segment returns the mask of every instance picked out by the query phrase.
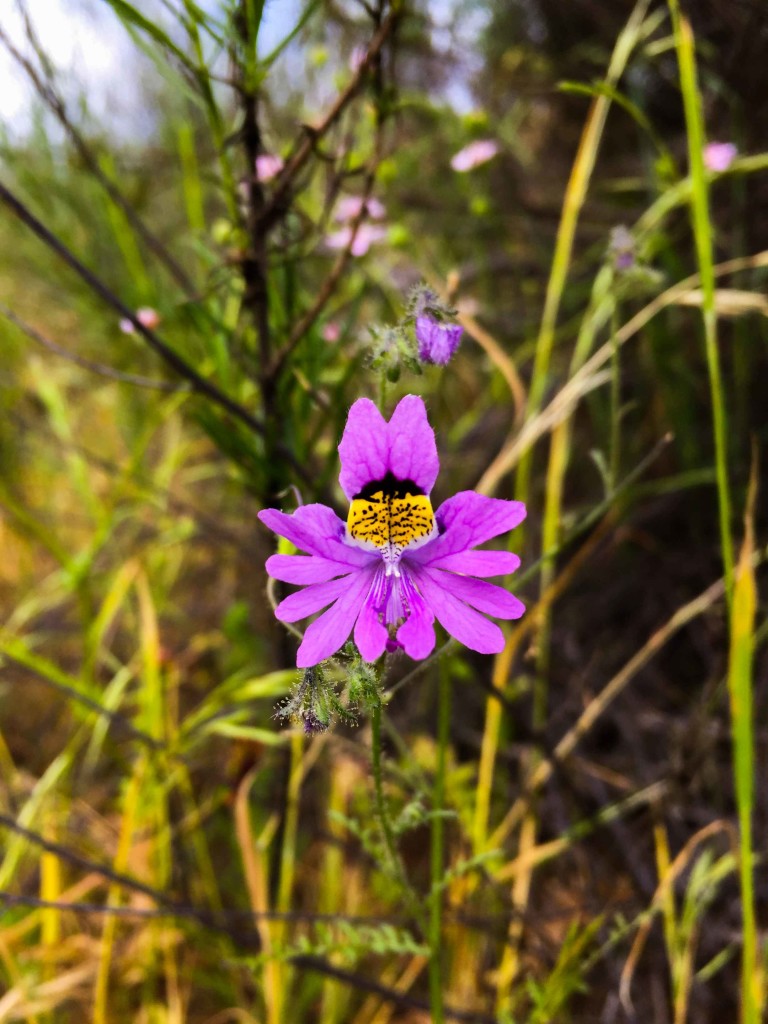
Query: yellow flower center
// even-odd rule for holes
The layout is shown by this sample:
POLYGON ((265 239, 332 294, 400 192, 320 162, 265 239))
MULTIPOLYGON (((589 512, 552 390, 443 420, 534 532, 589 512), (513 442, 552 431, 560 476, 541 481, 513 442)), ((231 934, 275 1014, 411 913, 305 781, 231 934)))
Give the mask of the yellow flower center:
POLYGON ((429 495, 424 494, 411 480, 399 481, 389 473, 384 479, 370 483, 352 499, 347 520, 347 537, 363 548, 380 550, 387 565, 387 574, 399 575, 397 565, 404 549, 420 546, 438 534, 429 495))

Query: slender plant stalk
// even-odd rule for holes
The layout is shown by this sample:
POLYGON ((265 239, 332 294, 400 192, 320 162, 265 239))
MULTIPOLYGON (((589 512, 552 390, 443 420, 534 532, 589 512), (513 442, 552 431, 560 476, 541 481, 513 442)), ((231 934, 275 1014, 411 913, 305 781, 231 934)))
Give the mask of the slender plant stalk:
POLYGON ((611 495, 615 489, 617 481, 619 477, 621 436, 620 423, 620 347, 617 336, 619 323, 618 304, 615 299, 611 316, 611 333, 612 347, 611 370, 610 413, 610 433, 608 489, 611 495))
POLYGON ((739 824, 740 857, 739 864, 743 932, 741 1014, 742 1024, 757 1024, 762 1018, 764 991, 762 972, 758 962, 753 867, 752 817, 754 804, 755 746, 754 735, 753 688, 754 627, 757 605, 757 592, 754 568, 754 541, 753 510, 756 488, 756 467, 753 467, 745 524, 745 538, 736 572, 731 615, 731 638, 728 683, 730 697, 736 798, 739 824))
POLYGON ((432 1024, 444 1024, 443 992, 442 935, 442 908, 445 853, 444 846, 444 824, 443 809, 445 801, 445 781, 448 749, 450 734, 450 678, 447 659, 441 659, 439 663, 437 743, 437 756, 433 794, 433 816, 431 828, 431 879, 429 933, 430 956, 429 973, 429 983, 432 1024))
POLYGON ((382 709, 381 703, 377 701, 374 705, 371 712, 372 748, 372 772, 373 776, 376 814, 382 834, 391 872, 398 880, 412 912, 424 934, 428 935, 428 920, 424 912, 422 904, 409 881, 399 853, 383 790, 383 779, 381 755, 382 709))
MULTIPOLYGON (((296 868, 296 856, 299 816, 299 802, 303 773, 304 738, 299 730, 291 738, 289 776, 285 804, 284 823, 280 856, 280 876, 276 904, 276 909, 282 913, 290 912, 296 868)), ((286 1016, 286 995, 289 988, 289 970, 283 962, 276 961, 276 973, 280 990, 281 1006, 270 1007, 270 1021, 276 1024, 281 1024, 286 1016)), ((279 921, 273 925, 273 941, 278 948, 285 942, 285 922, 279 921)))
MULTIPOLYGON (((550 275, 547 287, 528 400, 528 417, 533 416, 539 411, 545 394, 559 311, 570 267, 578 220, 583 207, 611 102, 610 94, 601 94, 594 99, 585 125, 566 189, 550 275)), ((605 79, 607 86, 615 86, 624 70, 636 43, 651 0, 639 0, 615 46, 605 79)), ((529 452, 519 463, 516 489, 519 500, 526 500, 529 488, 531 457, 529 452)))
POLYGON ((693 34, 688 20, 680 14, 677 0, 669 0, 677 51, 686 124, 691 182, 690 198, 693 230, 701 278, 702 306, 706 355, 712 403, 721 547, 728 602, 731 603, 733 585, 732 578, 734 559, 731 531, 731 502, 727 466, 727 424, 725 399, 718 346, 712 235, 709 211, 708 186, 703 157, 705 135, 697 79, 693 34))
POLYGON ((372 709, 371 718, 372 740, 372 770, 373 774, 376 809, 387 852, 392 868, 399 872, 399 858, 383 792, 382 768, 381 759, 381 719, 382 711, 381 704, 377 701, 372 709))
MULTIPOLYGON (((113 867, 115 872, 124 873, 127 867, 134 833, 137 825, 141 790, 145 782, 146 759, 142 757, 128 784, 123 804, 123 810, 118 847, 113 867)), ((102 933, 101 948, 93 1004, 92 1024, 108 1024, 110 1017, 108 1000, 109 978, 118 917, 108 915, 105 920, 102 933)), ((107 896, 107 905, 119 905, 121 889, 114 883, 109 889, 107 896)))
MULTIPOLYGON (((527 413, 530 418, 540 411, 546 390, 559 312, 570 267, 578 222, 586 197, 611 102, 609 94, 600 94, 593 102, 585 125, 566 189, 536 349, 527 413)), ((553 433, 548 471, 542 546, 543 555, 541 588, 543 593, 553 582, 555 567, 551 553, 557 550, 564 474, 567 466, 569 432, 567 420, 553 433)), ((606 85, 614 86, 623 72, 638 39, 649 5, 649 0, 639 0, 617 42, 606 74, 606 85)), ((550 618, 547 610, 540 622, 539 652, 534 690, 534 722, 540 725, 546 716, 550 618)), ((508 1004, 510 986, 517 971, 518 957, 516 947, 523 932, 513 923, 500 968, 496 1007, 503 1008, 508 1004)), ((520 500, 528 502, 532 455, 532 446, 521 457, 516 476, 516 496, 520 500)), ((522 919, 530 889, 531 878, 521 875, 516 879, 512 896, 518 920, 522 919)), ((536 815, 529 814, 521 831, 519 853, 523 858, 536 841, 536 815)))
MULTIPOLYGON (((349 881, 345 876, 343 851, 344 829, 333 816, 342 816, 346 809, 348 795, 343 773, 334 765, 330 772, 326 827, 333 840, 327 844, 324 851, 318 908, 321 913, 336 914, 345 906, 345 894, 349 881)), ((341 1024, 347 1000, 347 992, 336 980, 326 979, 323 985, 320 1024, 341 1024)))

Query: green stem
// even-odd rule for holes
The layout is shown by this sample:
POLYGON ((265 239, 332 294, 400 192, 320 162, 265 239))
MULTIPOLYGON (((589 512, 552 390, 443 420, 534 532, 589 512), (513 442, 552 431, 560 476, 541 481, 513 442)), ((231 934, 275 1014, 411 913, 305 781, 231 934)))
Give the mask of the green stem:
POLYGON ((701 280, 705 349, 712 401, 716 473, 718 493, 720 535, 728 606, 732 606, 734 553, 731 532, 731 503, 728 470, 728 439, 725 398, 718 345, 712 234, 709 212, 708 183, 703 161, 704 131, 700 95, 698 89, 693 35, 688 21, 680 12, 678 0, 669 0, 673 29, 677 48, 681 88, 687 132, 691 183, 690 199, 693 231, 701 280))
POLYGON ((442 813, 445 800, 445 779, 450 726, 450 682, 446 659, 442 659, 439 664, 438 712, 437 739, 437 758, 433 794, 433 813, 431 832, 431 874, 429 942, 431 952, 429 968, 429 983, 432 1024, 444 1024, 442 969, 442 909, 444 870, 444 819, 442 813))
POLYGON ((381 703, 377 702, 373 707, 371 714, 372 740, 372 767, 374 783, 376 810, 388 855, 394 870, 399 873, 400 869, 400 861, 384 797, 383 790, 381 758, 381 716, 382 712, 381 703))
POLYGON ((609 493, 613 493, 619 476, 620 454, 620 348, 617 337, 618 333, 618 305, 615 299, 611 316, 611 338, 612 342, 611 367, 610 417, 611 421, 610 432, 609 475, 609 493))
POLYGON ((409 881, 397 848, 396 840, 384 795, 381 755, 382 705, 376 701, 371 712, 372 742, 372 770, 374 785, 376 814, 378 819, 388 857, 391 874, 396 878, 400 885, 410 910, 424 935, 428 934, 427 921, 420 901, 409 881))

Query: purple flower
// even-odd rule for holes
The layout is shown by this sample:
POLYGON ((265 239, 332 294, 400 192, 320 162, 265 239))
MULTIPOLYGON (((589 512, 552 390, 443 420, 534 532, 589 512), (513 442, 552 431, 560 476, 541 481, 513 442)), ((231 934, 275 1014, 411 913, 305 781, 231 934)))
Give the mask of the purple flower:
POLYGON ((523 603, 504 589, 478 578, 512 573, 519 565, 519 557, 507 551, 474 550, 476 546, 513 529, 526 515, 523 503, 492 498, 466 490, 447 500, 433 513, 429 495, 440 468, 435 441, 422 398, 410 394, 401 400, 388 423, 371 401, 362 398, 352 405, 339 449, 341 462, 340 485, 350 504, 346 525, 332 509, 320 504, 302 506, 290 515, 270 508, 259 513, 260 521, 308 555, 273 555, 266 562, 267 571, 278 580, 303 587, 280 602, 275 613, 281 621, 294 622, 326 609, 307 629, 297 654, 297 666, 310 667, 332 656, 352 634, 363 659, 372 662, 395 644, 416 660, 426 658, 435 647, 434 618, 462 644, 479 653, 497 654, 505 647, 503 632, 480 613, 504 619, 518 619, 525 611, 523 603))
POLYGON ((460 325, 448 323, 441 323, 425 315, 419 315, 416 319, 415 331, 418 344, 418 357, 422 362, 443 365, 447 364, 459 346, 463 331, 460 325))
POLYGON ((728 142, 712 142, 705 145, 703 152, 703 157, 705 168, 711 172, 722 172, 727 171, 739 153, 735 144, 728 142))
POLYGON ((637 262, 635 241, 630 231, 623 225, 613 228, 610 235, 609 252, 616 270, 625 272, 634 268, 637 262))
POLYGON ((466 172, 491 160, 499 152, 499 144, 493 140, 478 140, 470 143, 454 155, 450 162, 453 170, 459 172, 466 172))

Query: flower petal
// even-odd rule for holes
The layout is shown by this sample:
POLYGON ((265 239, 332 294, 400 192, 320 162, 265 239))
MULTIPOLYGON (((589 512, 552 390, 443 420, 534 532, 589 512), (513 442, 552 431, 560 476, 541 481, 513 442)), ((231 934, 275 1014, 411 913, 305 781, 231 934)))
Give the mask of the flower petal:
POLYGON ((435 557, 422 563, 432 569, 440 569, 471 576, 487 577, 509 574, 516 571, 520 563, 520 557, 511 552, 491 550, 487 551, 465 551, 454 554, 435 557))
POLYGON ((335 577, 350 572, 351 565, 319 556, 284 555, 278 554, 269 557, 265 566, 268 574, 275 579, 286 583, 304 585, 325 582, 335 577))
POLYGON ((371 572, 361 571, 345 580, 346 588, 335 603, 307 628, 303 641, 297 652, 297 667, 304 668, 317 664, 334 654, 347 640, 353 628, 371 584, 371 572))
POLYGON ((414 395, 406 395, 399 403, 391 417, 388 428, 390 450, 388 467, 397 479, 412 481, 427 494, 431 492, 439 471, 439 462, 434 432, 429 424, 423 399, 414 395))
POLYGON ((350 500, 372 481, 383 479, 387 472, 389 448, 386 422, 374 403, 367 399, 358 399, 350 409, 346 425, 338 449, 341 462, 339 481, 344 494, 350 500))
POLYGON ((473 578, 433 569, 433 567, 420 569, 421 576, 427 576, 439 587, 483 613, 504 619, 516 619, 521 617, 525 610, 524 604, 516 597, 504 588, 473 578))
POLYGON ((397 640, 408 656, 415 660, 421 660, 429 655, 435 647, 434 616, 432 611, 412 585, 408 594, 409 614, 405 622, 400 627, 396 635, 397 640))
POLYGON ((500 653, 505 647, 504 635, 498 626, 492 623, 435 582, 423 570, 417 570, 414 574, 422 594, 434 614, 447 631, 469 649, 486 654, 500 653))
POLYGON ((396 408, 389 423, 384 420, 374 403, 367 399, 358 399, 351 408, 339 448, 342 467, 339 479, 344 494, 351 500, 371 482, 381 480, 390 472, 399 480, 411 480, 428 495, 440 469, 433 429, 429 425, 423 400, 417 396, 409 395, 403 398, 396 408))
POLYGON ((472 491, 463 491, 444 502, 435 513, 440 535, 433 541, 410 553, 408 559, 423 564, 431 564, 438 558, 468 550, 514 528, 525 518, 526 510, 522 502, 491 498, 472 491))
POLYGON ((338 599, 349 587, 351 577, 347 576, 340 579, 310 585, 290 595, 278 604, 275 610, 275 617, 285 622, 294 622, 307 617, 319 611, 338 599))
POLYGON ((447 365, 460 343, 463 332, 462 325, 438 322, 427 316, 421 314, 416 321, 415 332, 418 345, 418 357, 420 361, 440 365, 447 365))
POLYGON ((388 630, 379 620, 379 613, 373 599, 373 585, 355 625, 354 638, 361 656, 366 662, 375 662, 384 652, 389 636, 388 630))
POLYGON ((272 531, 286 538, 302 550, 312 555, 319 555, 335 560, 352 567, 360 567, 370 563, 372 556, 358 547, 347 544, 345 540, 345 525, 332 509, 322 504, 311 504, 298 507, 291 515, 274 509, 264 509, 258 513, 258 518, 272 531))

